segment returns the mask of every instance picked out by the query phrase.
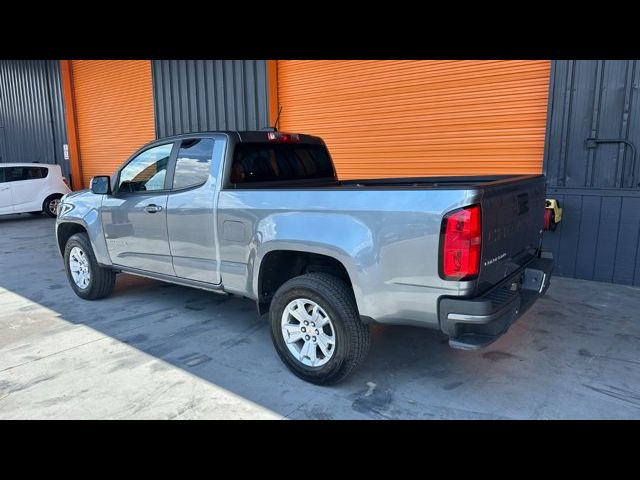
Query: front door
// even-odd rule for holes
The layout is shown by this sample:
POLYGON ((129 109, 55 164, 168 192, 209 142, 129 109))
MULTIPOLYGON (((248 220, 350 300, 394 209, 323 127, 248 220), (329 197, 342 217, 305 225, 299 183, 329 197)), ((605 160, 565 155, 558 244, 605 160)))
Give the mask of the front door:
POLYGON ((174 275, 167 232, 167 208, 168 190, 165 184, 167 169, 171 155, 173 143, 151 147, 137 155, 124 166, 117 177, 113 195, 104 195, 101 213, 107 246, 112 262, 117 265, 163 274, 174 275))
POLYGON ((5 172, 9 169, 5 168, 0 168, 0 214, 7 214, 13 212, 12 201, 11 188, 11 184, 5 181, 5 172))

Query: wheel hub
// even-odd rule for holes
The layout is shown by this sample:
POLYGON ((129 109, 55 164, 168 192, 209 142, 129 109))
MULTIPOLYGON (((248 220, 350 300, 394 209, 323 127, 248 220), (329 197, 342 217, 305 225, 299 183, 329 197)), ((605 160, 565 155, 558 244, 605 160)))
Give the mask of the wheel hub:
POLYGON ((74 246, 71 250, 69 256, 69 267, 74 283, 80 288, 84 289, 88 287, 91 277, 88 258, 85 253, 81 248, 74 246))
POLYGON ((54 199, 49 202, 49 210, 52 214, 57 215, 57 209, 60 203, 60 200, 58 199, 54 199))
POLYGON ((300 298, 291 301, 285 308, 282 315, 281 326, 283 338, 288 349, 295 359, 307 366, 314 367, 319 367, 327 363, 333 357, 336 342, 334 326, 329 316, 320 305, 310 299, 300 298))

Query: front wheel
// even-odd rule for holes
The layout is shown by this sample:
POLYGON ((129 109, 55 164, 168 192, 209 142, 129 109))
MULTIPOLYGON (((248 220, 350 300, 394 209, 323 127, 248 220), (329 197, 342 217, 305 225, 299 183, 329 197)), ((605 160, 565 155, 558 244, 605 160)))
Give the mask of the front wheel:
POLYGON ((292 279, 284 283, 275 294, 270 309, 270 317, 272 340, 280 357, 288 368, 297 376, 311 383, 329 385, 341 381, 363 361, 369 351, 370 339, 368 328, 360 319, 351 288, 342 280, 334 276, 323 273, 309 273, 292 279))
POLYGON ((115 273, 111 270, 100 266, 97 261, 94 254, 87 233, 79 233, 70 237, 66 245, 64 254, 65 268, 68 280, 72 288, 77 295, 83 299, 92 300, 103 298, 111 294, 115 284, 115 273))

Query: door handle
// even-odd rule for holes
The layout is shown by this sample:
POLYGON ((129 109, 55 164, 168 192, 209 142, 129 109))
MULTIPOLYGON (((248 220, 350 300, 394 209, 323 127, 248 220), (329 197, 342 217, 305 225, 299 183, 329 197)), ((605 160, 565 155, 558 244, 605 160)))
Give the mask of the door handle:
POLYGON ((4 191, 9 189, 9 187, 2 187, 4 188, 0 188, 0 191, 4 191))
POLYGON ((149 213, 154 213, 158 212, 162 210, 162 206, 152 204, 145 206, 144 210, 149 213))

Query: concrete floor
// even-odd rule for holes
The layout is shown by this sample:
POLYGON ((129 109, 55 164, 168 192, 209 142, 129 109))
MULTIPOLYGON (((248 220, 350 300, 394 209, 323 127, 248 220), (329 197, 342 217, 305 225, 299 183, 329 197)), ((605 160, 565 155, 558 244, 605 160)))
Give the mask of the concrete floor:
POLYGON ((259 318, 253 302, 120 274, 114 294, 108 299, 89 303, 76 297, 68 285, 54 239, 52 219, 21 215, 0 217, 0 418, 220 418, 367 419, 640 418, 640 289, 578 280, 555 278, 546 296, 503 337, 484 351, 470 352, 450 349, 444 336, 438 332, 408 327, 373 327, 373 347, 364 365, 338 387, 315 387, 296 378, 281 364, 271 344, 266 318, 259 318))

